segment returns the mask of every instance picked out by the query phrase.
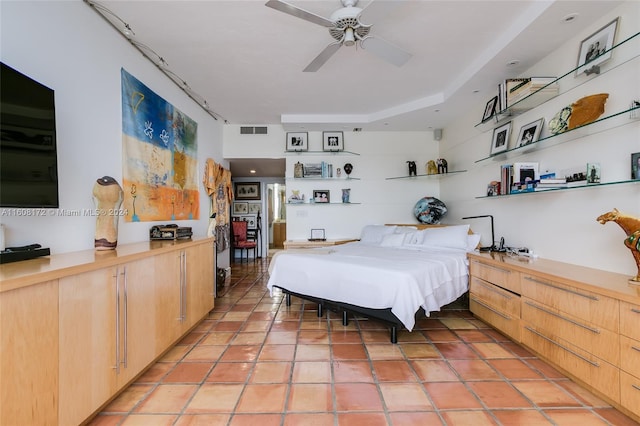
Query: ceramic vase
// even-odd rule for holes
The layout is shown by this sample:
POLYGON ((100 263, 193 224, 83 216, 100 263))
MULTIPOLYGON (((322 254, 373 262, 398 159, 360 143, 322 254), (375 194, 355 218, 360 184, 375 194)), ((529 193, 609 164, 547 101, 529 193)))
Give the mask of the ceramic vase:
POLYGON ((346 188, 348 189, 342 189, 342 202, 345 203, 349 203, 350 201, 350 188, 346 188))
POLYGON ((96 208, 95 212, 96 216, 96 226, 94 244, 96 251, 114 250, 117 245, 118 222, 120 215, 120 209, 123 199, 123 191, 121 187, 115 179, 109 176, 105 176, 96 180, 93 189, 93 195, 96 208))

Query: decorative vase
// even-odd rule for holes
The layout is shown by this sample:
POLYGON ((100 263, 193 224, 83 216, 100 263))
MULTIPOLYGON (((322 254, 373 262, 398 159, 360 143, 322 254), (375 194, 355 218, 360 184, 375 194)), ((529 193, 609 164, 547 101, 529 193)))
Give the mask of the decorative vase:
POLYGON ((353 169, 353 167, 351 163, 346 163, 343 167, 343 169, 347 175, 348 176, 350 175, 353 169))
POLYGON ((96 206, 96 225, 94 245, 96 250, 100 251, 116 249, 117 241, 118 221, 120 216, 119 209, 123 200, 123 190, 115 179, 109 176, 105 176, 96 180, 93 189, 93 195, 96 206))
POLYGON ((349 203, 350 192, 350 188, 345 188, 347 189, 342 189, 342 202, 345 203, 349 203))

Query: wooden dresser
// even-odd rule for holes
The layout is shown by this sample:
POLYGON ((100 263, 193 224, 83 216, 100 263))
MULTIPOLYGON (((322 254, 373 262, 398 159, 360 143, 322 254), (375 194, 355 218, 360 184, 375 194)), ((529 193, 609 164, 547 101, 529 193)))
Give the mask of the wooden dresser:
POLYGON ((0 425, 77 425, 85 421, 107 403, 203 319, 214 306, 214 246, 212 238, 195 238, 191 240, 145 242, 118 246, 116 250, 107 252, 89 250, 0 265, 0 425))
POLYGON ((522 344, 573 379, 636 420, 640 422, 640 286, 627 283, 629 276, 549 260, 514 257, 499 253, 471 253, 470 258, 470 310, 477 316, 517 342, 522 344))

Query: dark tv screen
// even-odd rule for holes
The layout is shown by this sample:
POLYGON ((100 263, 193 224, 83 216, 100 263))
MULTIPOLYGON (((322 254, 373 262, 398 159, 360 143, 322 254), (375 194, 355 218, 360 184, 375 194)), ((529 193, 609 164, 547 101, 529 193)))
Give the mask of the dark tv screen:
POLYGON ((1 132, 0 149, 0 207, 42 208, 59 208, 54 91, 5 64, 0 62, 0 128, 1 132))

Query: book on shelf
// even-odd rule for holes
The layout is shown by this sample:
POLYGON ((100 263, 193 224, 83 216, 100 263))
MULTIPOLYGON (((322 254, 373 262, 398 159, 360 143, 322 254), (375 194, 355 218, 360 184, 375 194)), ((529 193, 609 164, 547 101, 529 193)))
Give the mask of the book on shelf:
POLYGON ((535 162, 514 162, 513 165, 513 172, 514 180, 517 182, 535 181, 539 179, 539 163, 535 162))
POLYGON ((513 182, 513 165, 509 164, 501 165, 501 176, 500 195, 509 195, 513 182))
POLYGON ((559 92, 558 84, 554 82, 557 77, 532 77, 507 89, 506 98, 507 96, 506 102, 507 106, 510 106, 530 95, 537 92, 551 95, 555 95, 559 92))

